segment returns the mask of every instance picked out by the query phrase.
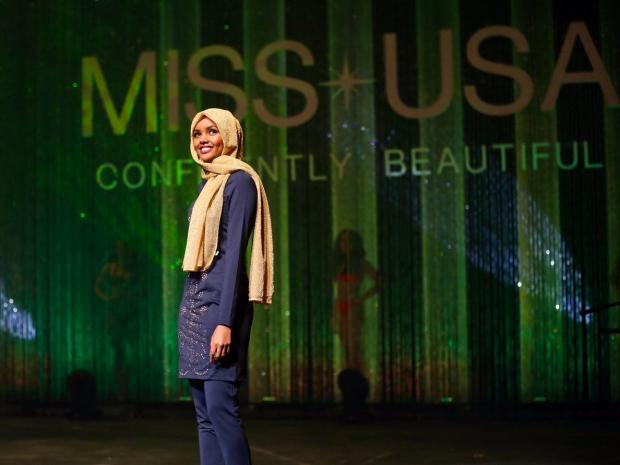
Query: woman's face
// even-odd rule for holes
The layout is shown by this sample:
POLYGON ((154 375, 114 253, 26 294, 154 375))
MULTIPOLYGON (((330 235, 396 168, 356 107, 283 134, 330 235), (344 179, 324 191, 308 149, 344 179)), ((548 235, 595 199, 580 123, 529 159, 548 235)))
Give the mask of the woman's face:
POLYGON ((343 253, 348 254, 350 251, 350 234, 349 232, 345 232, 341 235, 339 243, 340 251, 343 253))
POLYGON ((210 119, 205 117, 198 122, 195 127, 192 135, 193 145, 200 159, 204 162, 210 162, 221 155, 224 146, 221 134, 215 123, 210 119))

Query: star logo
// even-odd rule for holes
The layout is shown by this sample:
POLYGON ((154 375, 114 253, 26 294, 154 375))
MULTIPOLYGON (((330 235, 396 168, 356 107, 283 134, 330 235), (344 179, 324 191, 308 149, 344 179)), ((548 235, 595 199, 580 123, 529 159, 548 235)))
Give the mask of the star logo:
POLYGON ((319 83, 320 86, 334 87, 338 87, 338 90, 332 95, 335 97, 344 92, 345 105, 348 110, 352 92, 358 92, 357 85, 374 83, 374 79, 363 79, 355 75, 355 72, 351 72, 349 69, 348 59, 345 59, 343 66, 342 72, 338 73, 338 78, 336 79, 319 83))

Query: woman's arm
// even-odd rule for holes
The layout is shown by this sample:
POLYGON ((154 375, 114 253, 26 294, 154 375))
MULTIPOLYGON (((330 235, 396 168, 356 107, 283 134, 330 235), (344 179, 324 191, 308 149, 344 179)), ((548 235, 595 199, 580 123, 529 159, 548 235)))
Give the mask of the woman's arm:
POLYGON ((363 268, 363 272, 369 276, 374 281, 374 286, 368 289, 360 296, 360 300, 364 300, 368 298, 377 293, 381 292, 382 288, 382 283, 381 278, 379 274, 375 268, 366 260, 364 260, 363 268))
POLYGON ((228 354, 232 343, 231 330, 235 318, 235 314, 242 263, 248 240, 254 225, 257 202, 257 190, 253 180, 250 176, 244 173, 243 175, 231 176, 226 183, 230 184, 230 195, 228 211, 227 234, 223 259, 224 263, 224 275, 222 281, 222 290, 220 296, 218 318, 217 325, 211 338, 210 345, 210 363, 214 362, 216 358, 224 357, 228 354))
POLYGON ((94 290, 96 295, 101 299, 105 301, 109 301, 113 300, 116 296, 114 290, 108 294, 104 291, 103 287, 103 283, 106 275, 109 275, 109 271, 110 263, 106 262, 102 268, 96 280, 94 290))
POLYGON ((235 310, 238 294, 239 279, 242 272, 243 257, 254 225, 257 205, 257 190, 253 179, 243 171, 242 174, 232 175, 228 180, 231 184, 227 226, 227 234, 224 255, 224 273, 220 298, 218 324, 232 327, 235 316, 235 310))

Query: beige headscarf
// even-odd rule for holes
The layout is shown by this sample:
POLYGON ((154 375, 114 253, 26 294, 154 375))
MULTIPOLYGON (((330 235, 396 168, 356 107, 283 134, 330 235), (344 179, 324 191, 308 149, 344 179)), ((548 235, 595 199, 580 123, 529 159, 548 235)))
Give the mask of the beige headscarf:
POLYGON ((218 233, 223 204, 224 187, 231 173, 242 169, 251 176, 257 188, 257 208, 254 228, 249 279, 249 301, 267 304, 271 303, 274 290, 274 274, 273 241, 269 206, 265 191, 259 176, 251 166, 241 160, 243 156, 243 133, 240 123, 229 111, 216 108, 210 108, 197 113, 191 124, 190 135, 190 151, 195 162, 202 167, 202 178, 209 180, 194 203, 190 222, 183 264, 183 271, 203 271, 209 268, 213 260, 218 242, 218 233), (205 116, 216 124, 222 137, 224 146, 222 154, 209 163, 201 160, 194 148, 192 138, 195 127, 205 116))

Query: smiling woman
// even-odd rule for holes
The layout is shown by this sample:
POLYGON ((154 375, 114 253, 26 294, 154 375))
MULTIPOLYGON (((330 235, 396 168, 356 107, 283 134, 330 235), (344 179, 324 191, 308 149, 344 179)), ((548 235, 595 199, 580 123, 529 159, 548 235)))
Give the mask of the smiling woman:
POLYGON ((193 146, 202 162, 210 162, 221 154, 224 146, 222 137, 216 124, 210 119, 205 117, 197 123, 192 135, 193 146))
POLYGON ((250 452, 240 418, 237 394, 240 384, 247 379, 247 354, 253 315, 252 302, 270 304, 273 292, 273 250, 269 207, 261 180, 252 167, 243 161, 243 137, 240 123, 229 111, 218 109, 208 109, 197 114, 192 123, 190 147, 193 159, 203 169, 199 195, 190 209, 188 234, 183 266, 187 274, 178 319, 179 363, 178 376, 189 380, 197 418, 201 463, 250 464, 250 452), (245 267, 245 250, 253 230, 254 236, 249 278, 245 267))

